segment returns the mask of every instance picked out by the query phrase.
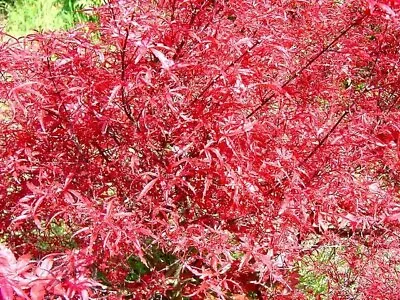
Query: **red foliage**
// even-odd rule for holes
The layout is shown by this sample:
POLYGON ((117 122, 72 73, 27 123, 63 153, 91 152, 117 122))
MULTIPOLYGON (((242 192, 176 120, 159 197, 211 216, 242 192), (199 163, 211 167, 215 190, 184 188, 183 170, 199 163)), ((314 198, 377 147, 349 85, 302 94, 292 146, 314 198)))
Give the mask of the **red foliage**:
POLYGON ((400 205, 399 201, 400 61, 399 1, 224 1, 202 0, 127 1, 119 0, 98 9, 99 23, 85 25, 65 33, 34 34, 20 40, 10 39, 1 45, 0 126, 0 237, 15 254, 30 253, 36 261, 30 261, 23 255, 18 261, 5 247, 0 254, 0 289, 3 297, 30 295, 34 299, 42 299, 44 294, 84 298, 102 296, 110 298, 125 294, 136 299, 188 296, 203 299, 209 295, 234 298, 247 293, 259 298, 305 298, 300 289, 297 263, 312 252, 335 246, 342 262, 346 262, 347 276, 317 264, 314 269, 330 276, 329 295, 340 299, 358 295, 365 297, 395 295, 399 288, 398 274, 400 205))

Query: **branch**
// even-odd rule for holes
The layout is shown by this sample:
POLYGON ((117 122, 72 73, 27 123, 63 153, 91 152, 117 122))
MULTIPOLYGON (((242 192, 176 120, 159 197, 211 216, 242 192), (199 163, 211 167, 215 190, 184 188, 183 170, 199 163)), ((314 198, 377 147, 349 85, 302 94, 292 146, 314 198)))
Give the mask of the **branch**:
MULTIPOLYGON (((217 75, 211 80, 209 82, 205 87, 200 93, 200 94, 193 99, 190 104, 192 104, 196 101, 204 96, 204 95, 209 89, 222 75, 222 73, 221 73, 217 75)), ((243 58, 243 57, 251 51, 262 42, 259 40, 257 40, 254 45, 251 46, 248 50, 243 52, 240 56, 233 61, 227 66, 224 69, 224 73, 230 68, 243 58)))
MULTIPOLYGON (((358 25, 360 25, 363 20, 367 15, 365 13, 364 15, 349 25, 348 27, 341 31, 341 33, 335 37, 332 41, 313 57, 300 69, 290 76, 281 86, 281 89, 285 87, 290 83, 297 78, 311 65, 321 56, 326 52, 342 37, 346 34, 354 27, 358 25)), ((271 99, 276 96, 276 93, 273 93, 273 94, 264 100, 263 100, 261 104, 254 109, 246 118, 250 118, 251 117, 268 103, 270 99, 271 99)))
POLYGON ((127 66, 126 59, 126 52, 127 44, 130 32, 132 25, 132 23, 134 16, 133 12, 131 16, 130 22, 126 31, 121 51, 121 78, 120 78, 123 84, 121 90, 121 97, 123 108, 123 110, 126 115, 131 122, 136 125, 136 120, 133 118, 131 110, 127 102, 127 96, 125 92, 125 88, 124 84, 126 80, 126 70, 127 66))
POLYGON ((338 119, 334 125, 329 131, 323 138, 323 139, 318 142, 318 143, 314 148, 307 156, 299 165, 299 167, 306 163, 317 151, 320 147, 321 148, 329 137, 338 126, 348 114, 349 112, 349 110, 345 110, 347 111, 344 111, 339 119, 338 119))
MULTIPOLYGON (((319 149, 324 145, 326 141, 329 137, 335 130, 338 126, 349 113, 349 109, 350 109, 352 105, 351 104, 350 108, 343 112, 339 119, 336 122, 326 135, 322 138, 309 154, 301 161, 297 167, 300 167, 304 165, 310 158, 314 156, 318 149, 319 149)), ((290 178, 289 177, 293 172, 294 171, 290 171, 287 175, 284 176, 280 182, 279 182, 266 193, 266 195, 270 195, 271 194, 286 181, 290 178)))

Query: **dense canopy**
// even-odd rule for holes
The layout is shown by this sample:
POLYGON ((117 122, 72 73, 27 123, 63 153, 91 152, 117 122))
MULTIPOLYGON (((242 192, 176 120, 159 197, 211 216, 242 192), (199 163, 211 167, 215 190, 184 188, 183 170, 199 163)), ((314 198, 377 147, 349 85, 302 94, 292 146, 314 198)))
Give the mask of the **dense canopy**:
POLYGON ((37 33, 17 40, 10 37, 0 47, 0 243, 0 295, 7 300, 16 295, 40 299, 47 295, 61 295, 72 299, 104 296, 109 299, 123 295, 131 299, 269 299, 300 299, 312 296, 334 299, 396 299, 400 285, 400 202, 399 198, 400 112, 400 3, 396 1, 329 0, 323 1, 180 0, 128 1, 118 0, 97 9, 98 22, 81 25, 67 32, 37 33), (309 281, 322 281, 318 289, 311 287, 309 281))

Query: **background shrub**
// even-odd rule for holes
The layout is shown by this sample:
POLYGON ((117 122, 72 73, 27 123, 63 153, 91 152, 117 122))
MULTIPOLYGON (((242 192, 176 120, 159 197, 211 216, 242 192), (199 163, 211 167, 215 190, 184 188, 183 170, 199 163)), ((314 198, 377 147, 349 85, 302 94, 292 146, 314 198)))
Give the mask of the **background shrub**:
POLYGON ((2 10, 3 14, 6 18, 6 31, 13 35, 19 36, 31 33, 35 30, 42 31, 66 29, 71 27, 78 22, 93 21, 90 16, 84 13, 84 9, 101 4, 102 0, 26 0, 6 1, 2 0, 2 10))

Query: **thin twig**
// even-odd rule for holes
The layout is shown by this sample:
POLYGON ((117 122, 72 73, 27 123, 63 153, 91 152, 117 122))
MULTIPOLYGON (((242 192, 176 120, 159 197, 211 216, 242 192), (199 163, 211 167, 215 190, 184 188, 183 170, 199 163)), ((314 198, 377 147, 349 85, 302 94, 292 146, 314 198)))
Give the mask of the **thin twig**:
POLYGON ((212 79, 209 82, 200 93, 200 94, 195 97, 194 98, 190 103, 191 104, 192 104, 199 99, 203 97, 205 93, 209 90, 210 87, 214 85, 217 80, 221 78, 222 74, 224 73, 230 68, 234 65, 257 46, 260 44, 261 44, 261 40, 257 40, 249 49, 245 51, 238 57, 228 65, 224 68, 223 72, 222 72, 217 75, 212 79))
MULTIPOLYGON (((303 67, 291 75, 281 86, 281 89, 285 87, 290 83, 297 78, 311 65, 321 56, 326 52, 342 37, 346 34, 354 27, 360 24, 361 24, 362 20, 368 15, 364 15, 352 23, 339 34, 326 46, 306 63, 303 67)), ((270 99, 271 99, 276 96, 276 93, 273 93, 273 94, 264 100, 263 99, 262 103, 257 106, 246 118, 250 118, 251 117, 268 103, 270 99)))

